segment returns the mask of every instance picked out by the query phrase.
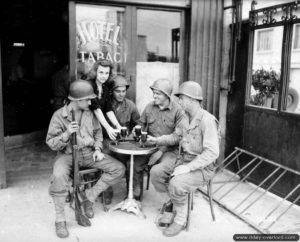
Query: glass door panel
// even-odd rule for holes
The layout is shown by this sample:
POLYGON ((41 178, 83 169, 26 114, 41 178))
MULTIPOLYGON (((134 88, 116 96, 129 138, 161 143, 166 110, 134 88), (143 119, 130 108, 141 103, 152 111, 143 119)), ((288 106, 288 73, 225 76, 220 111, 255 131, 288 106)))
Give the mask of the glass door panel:
POLYGON ((254 42, 253 55, 252 78, 250 97, 250 104, 257 106, 275 109, 277 109, 278 105, 280 84, 281 66, 281 57, 283 37, 283 29, 282 25, 277 27, 255 30, 254 42))
POLYGON ((136 79, 136 101, 138 109, 141 113, 144 108, 152 99, 152 90, 149 88, 154 81, 159 78, 167 78, 173 83, 173 92, 178 89, 179 81, 179 62, 180 32, 181 12, 173 12, 153 10, 147 10, 137 9, 137 30, 136 79))
POLYGON ((115 7, 94 5, 82 4, 76 4, 76 53, 77 51, 76 69, 77 77, 88 73, 95 61, 99 59, 107 59, 113 62, 114 67, 113 70, 114 73, 123 74, 125 73, 125 66, 127 55, 127 45, 125 37, 124 19, 125 9, 121 7, 115 7))

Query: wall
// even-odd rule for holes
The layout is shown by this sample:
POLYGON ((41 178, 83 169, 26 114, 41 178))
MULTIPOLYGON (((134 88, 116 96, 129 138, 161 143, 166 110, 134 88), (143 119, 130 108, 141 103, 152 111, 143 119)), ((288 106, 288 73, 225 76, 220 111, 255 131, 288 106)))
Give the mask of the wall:
MULTIPOLYGON (((245 111, 243 141, 243 148, 249 151, 271 160, 277 163, 295 170, 300 171, 300 126, 299 117, 295 116, 289 116, 279 115, 274 112, 268 112, 261 110, 253 110, 248 107, 245 111)), ((290 191, 294 187, 298 185, 300 181, 300 177, 294 176, 288 174, 283 177, 286 182, 284 183, 280 182, 281 186, 274 187, 273 191, 281 195, 286 194, 286 191, 290 191)), ((261 171, 261 177, 256 177, 257 180, 261 180, 265 175, 271 172, 267 170, 263 172, 264 168, 262 166, 261 171)), ((299 191, 297 195, 300 195, 299 191)))
POLYGON ((205 109, 212 113, 218 118, 219 116, 219 92, 221 72, 222 53, 222 49, 223 5, 223 1, 221 0, 202 1, 192 0, 191 5, 192 10, 191 27, 190 55, 189 58, 189 79, 197 82, 201 84, 203 91, 204 98, 203 103, 205 109))

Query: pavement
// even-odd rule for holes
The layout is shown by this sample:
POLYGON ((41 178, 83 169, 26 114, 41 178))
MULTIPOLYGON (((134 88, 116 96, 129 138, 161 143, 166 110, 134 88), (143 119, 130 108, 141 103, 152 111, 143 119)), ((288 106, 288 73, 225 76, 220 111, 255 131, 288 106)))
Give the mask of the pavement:
MULTIPOLYGON (((6 157, 8 172, 8 188, 0 190, 0 242, 22 242, 61 241, 92 242, 97 241, 112 242, 116 241, 131 242, 150 242, 185 241, 194 242, 203 241, 222 242, 233 241, 233 234, 257 234, 258 232, 237 217, 218 205, 214 204, 216 221, 212 220, 209 204, 205 196, 197 191, 194 196, 194 208, 191 214, 191 219, 189 231, 182 231, 178 236, 169 238, 162 235, 162 229, 157 227, 155 222, 159 215, 159 209, 166 200, 165 196, 156 192, 152 185, 143 194, 142 209, 147 218, 140 218, 131 213, 120 211, 104 212, 101 202, 97 200, 94 206, 95 216, 91 221, 92 227, 80 227, 75 220, 74 212, 67 204, 66 208, 67 224, 70 234, 69 238, 63 239, 56 237, 54 224, 55 218, 54 208, 52 200, 48 193, 48 188, 53 160, 55 153, 51 151, 43 144, 32 144, 31 146, 15 148, 6 151, 6 157)), ((112 206, 122 201, 126 195, 125 180, 124 179, 113 187, 114 195, 112 206)))

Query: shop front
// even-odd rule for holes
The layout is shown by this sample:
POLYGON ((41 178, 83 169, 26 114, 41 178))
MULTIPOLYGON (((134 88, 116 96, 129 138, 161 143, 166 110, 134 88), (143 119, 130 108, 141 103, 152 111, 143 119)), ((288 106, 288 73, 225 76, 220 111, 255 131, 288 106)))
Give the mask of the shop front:
MULTIPOLYGON (((219 93, 221 74, 222 46, 223 1, 219 0, 209 1, 187 0, 162 0, 158 1, 138 0, 72 1, 46 1, 45 3, 27 2, 17 0, 13 2, 6 2, 1 10, 1 25, 4 31, 1 36, 2 60, 1 66, 3 109, 0 114, 4 121, 0 123, 1 139, 3 143, 1 147, 1 171, 0 175, 1 187, 6 187, 5 167, 11 167, 5 160, 4 142, 13 145, 24 145, 29 142, 44 142, 44 135, 47 128, 52 114, 56 107, 56 101, 66 96, 67 84, 76 78, 80 78, 88 73, 97 59, 107 59, 113 63, 113 73, 125 76, 130 84, 127 94, 129 99, 135 102, 140 113, 152 98, 150 86, 157 78, 166 78, 172 81, 174 93, 182 81, 193 80, 202 85, 204 98, 203 104, 205 108, 219 118, 219 93)), ((224 115, 220 120, 223 127, 225 120, 224 115)))

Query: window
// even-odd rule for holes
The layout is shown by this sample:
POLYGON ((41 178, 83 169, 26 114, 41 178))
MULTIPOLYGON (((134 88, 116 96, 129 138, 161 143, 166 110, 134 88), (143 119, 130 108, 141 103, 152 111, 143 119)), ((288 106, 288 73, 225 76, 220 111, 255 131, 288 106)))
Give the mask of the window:
POLYGON ((294 26, 295 30, 294 29, 293 44, 293 49, 300 49, 300 24, 298 24, 294 26))
POLYGON ((300 35, 300 21, 298 15, 300 11, 292 12, 296 15, 287 15, 283 9, 291 9, 295 8, 295 2, 289 3, 251 11, 250 28, 251 31, 250 38, 251 53, 252 59, 248 66, 248 83, 246 99, 246 104, 252 107, 273 110, 279 113, 283 112, 287 113, 300 114, 300 35), (275 16, 269 13, 276 13, 275 16))
POLYGON ((270 30, 262 30, 258 31, 257 36, 257 47, 256 49, 258 52, 263 51, 270 51, 272 50, 273 34, 273 29, 268 29, 270 30))
POLYGON ((254 31, 254 35, 258 37, 254 43, 254 49, 258 51, 253 52, 252 75, 251 85, 250 100, 250 104, 263 107, 275 109, 278 107, 279 93, 280 87, 281 59, 281 55, 283 35, 283 27, 279 26, 271 29, 257 30, 254 31), (276 37, 276 41, 272 42, 272 36, 276 37), (271 46, 274 48, 271 52, 265 50, 271 50, 271 46))

